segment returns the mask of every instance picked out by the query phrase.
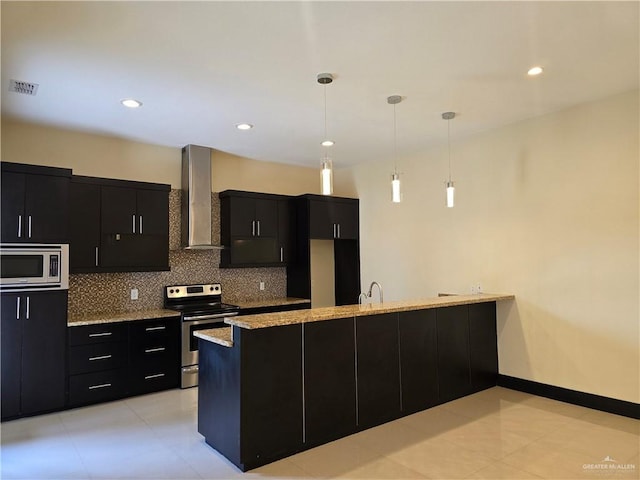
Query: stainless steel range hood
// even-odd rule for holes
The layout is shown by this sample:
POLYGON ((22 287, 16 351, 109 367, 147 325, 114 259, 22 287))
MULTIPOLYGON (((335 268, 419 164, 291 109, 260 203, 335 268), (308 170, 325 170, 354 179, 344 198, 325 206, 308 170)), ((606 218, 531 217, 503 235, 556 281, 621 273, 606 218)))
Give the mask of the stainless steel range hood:
POLYGON ((181 213, 182 235, 182 247, 188 249, 222 249, 222 246, 214 244, 212 238, 212 205, 211 198, 212 194, 211 181, 211 148, 194 145, 186 145, 182 150, 182 204, 181 213))

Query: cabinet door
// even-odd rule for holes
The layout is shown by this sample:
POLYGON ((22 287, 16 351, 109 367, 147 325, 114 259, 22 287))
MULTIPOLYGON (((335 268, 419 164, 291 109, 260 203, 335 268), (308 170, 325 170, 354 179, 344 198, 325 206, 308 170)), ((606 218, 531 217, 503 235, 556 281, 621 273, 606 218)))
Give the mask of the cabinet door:
POLYGON ((253 198, 237 196, 229 197, 230 207, 229 230, 231 237, 251 237, 256 235, 256 230, 255 201, 253 198))
POLYGON ((26 414, 62 408, 65 402, 66 339, 67 307, 67 291, 59 291, 55 292, 23 293, 25 313, 23 322, 21 408, 22 413, 26 414))
POLYGON ((436 321, 436 309, 403 312, 399 313, 400 339, 401 383, 402 391, 402 408, 403 414, 409 414, 426 409, 438 403, 437 346, 436 321))
POLYGON ((469 361, 469 334, 468 309, 466 305, 438 308, 436 312, 437 322, 438 374, 438 378, 440 401, 445 402, 471 393, 471 387, 469 361))
POLYGON ((256 231, 256 235, 262 237, 277 237, 278 233, 278 204, 277 200, 267 199, 255 199, 255 218, 257 222, 256 231))
POLYGON ((24 206, 25 196, 25 175, 17 173, 3 171, 1 177, 1 238, 2 242, 12 243, 20 241, 29 241, 26 238, 24 206))
POLYGON ((354 318, 347 318, 328 321, 304 324, 304 353, 306 442, 308 446, 318 445, 353 433, 356 429, 356 394, 354 332, 354 318))
POLYGON ((368 428, 399 417, 400 413, 400 382, 398 332, 398 317, 396 313, 356 317, 357 380, 358 398, 358 424, 360 428, 368 428))
POLYGON ((333 220, 333 213, 328 202, 316 200, 309 200, 309 238, 314 239, 333 239, 335 236, 335 223, 333 220))
POLYGON ((8 418, 18 416, 20 412, 21 361, 22 333, 22 300, 18 294, 8 293, 2 293, 1 298, 0 312, 1 320, 0 338, 1 344, 0 358, 1 372, 1 384, 0 388, 1 398, 1 410, 2 418, 8 418))
POLYGON ((92 269, 100 266, 100 210, 101 194, 100 185, 70 182, 70 254, 69 267, 71 272, 83 269, 92 269))
POLYGON ((468 308, 469 322, 470 356, 471 378, 472 390, 477 391, 496 386, 498 374, 498 362, 496 316, 496 302, 470 304, 468 308))
POLYGON ((129 234, 134 234, 138 232, 138 222, 136 217, 137 209, 136 210, 137 199, 136 190, 132 188, 104 186, 101 189, 101 229, 102 235, 129 234))
POLYGON ((289 201, 285 200, 278 200, 278 231, 279 259, 281 263, 287 263, 293 260, 295 256, 294 249, 295 242, 293 235, 293 227, 295 223, 293 216, 294 209, 291 206, 289 201))
POLYGON ((335 223, 338 224, 336 237, 342 239, 359 239, 359 207, 357 202, 334 202, 334 207, 335 223))
POLYGON ((137 212, 138 218, 137 233, 145 235, 153 235, 168 236, 169 232, 168 206, 168 191, 147 190, 141 189, 136 192, 137 204, 137 212))
POLYGON ((69 243, 68 225, 69 221, 69 178, 44 175, 26 175, 26 185, 25 206, 27 239, 32 242, 69 243))

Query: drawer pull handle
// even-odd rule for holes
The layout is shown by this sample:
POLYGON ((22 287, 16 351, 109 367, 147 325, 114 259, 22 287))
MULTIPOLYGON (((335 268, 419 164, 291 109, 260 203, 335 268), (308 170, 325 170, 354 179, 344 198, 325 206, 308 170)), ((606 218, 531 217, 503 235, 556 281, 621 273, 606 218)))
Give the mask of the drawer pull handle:
POLYGON ((149 375, 144 377, 145 380, 153 379, 155 378, 159 378, 165 376, 165 374, 163 373, 158 373, 160 374, 149 375))
POLYGON ((106 384, 101 384, 97 385, 89 386, 89 390, 112 387, 111 386, 113 385, 110 383, 104 383, 106 384))
POLYGON ((112 332, 103 332, 101 333, 88 334, 90 338, 95 337, 99 337, 108 336, 112 335, 112 332))
POLYGON ((147 331, 155 331, 164 330, 167 328, 164 326, 158 326, 154 327, 148 327, 144 330, 147 331))
POLYGON ((145 349, 145 353, 152 353, 165 351, 165 347, 157 347, 159 348, 155 348, 145 349))
POLYGON ((111 358, 113 356, 110 354, 108 355, 104 355, 100 356, 92 357, 89 358, 89 361, 102 360, 111 358))

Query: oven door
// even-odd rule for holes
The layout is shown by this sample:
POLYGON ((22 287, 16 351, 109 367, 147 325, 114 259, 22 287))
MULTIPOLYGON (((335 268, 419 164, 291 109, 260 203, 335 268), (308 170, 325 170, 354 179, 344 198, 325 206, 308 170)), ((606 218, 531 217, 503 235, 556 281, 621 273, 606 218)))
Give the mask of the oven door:
POLYGON ((191 316, 187 314, 183 315, 181 340, 182 342, 181 350, 182 354, 182 377, 181 384, 182 388, 194 386, 198 385, 198 343, 199 339, 195 337, 194 332, 207 329, 228 327, 229 325, 224 323, 224 319, 237 315, 237 312, 228 312, 230 313, 191 316))

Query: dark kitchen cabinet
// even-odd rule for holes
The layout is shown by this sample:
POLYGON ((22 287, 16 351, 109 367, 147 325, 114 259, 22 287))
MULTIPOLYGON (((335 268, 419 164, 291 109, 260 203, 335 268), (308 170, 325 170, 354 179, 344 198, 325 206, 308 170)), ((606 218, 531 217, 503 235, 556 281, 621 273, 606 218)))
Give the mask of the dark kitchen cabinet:
POLYGON ((470 369, 471 385, 474 392, 486 389, 497 385, 498 371, 497 333, 496 318, 496 302, 488 302, 468 305, 470 356, 470 369))
POLYGON ((221 243, 226 247, 221 253, 221 267, 284 266, 292 254, 293 247, 291 230, 292 226, 292 212, 289 199, 283 196, 239 191, 225 191, 220 194, 221 206, 221 243))
POLYGON ((63 291, 43 292, 2 293, 1 330, 0 336, 2 345, 1 361, 2 365, 1 393, 3 419, 60 409, 64 407, 65 399, 66 342, 67 292, 63 291))
POLYGON ((358 427, 367 428, 387 422, 401 415, 400 394, 400 375, 398 329, 398 313, 384 314, 356 317, 357 384, 358 397, 358 427))
POLYGON ((2 162, 1 189, 1 239, 3 243, 69 243, 68 225, 69 219, 69 183, 71 176, 71 170, 51 167, 43 167, 2 162))
POLYGON ((72 200, 70 227, 71 236, 70 255, 70 269, 71 273, 146 271, 168 270, 168 197, 170 186, 166 185, 88 177, 74 176, 71 183, 70 194, 72 200))
POLYGON ((437 330, 438 374, 439 396, 441 402, 446 402, 466 395, 471 393, 469 334, 468 305, 461 305, 438 308, 436 312, 437 330))
POLYGON ((305 401, 306 441, 307 446, 314 446, 346 436, 356 431, 357 426, 356 411, 356 383, 354 337, 354 317, 320 322, 312 322, 304 325, 304 373, 306 380, 304 386, 305 401))
POLYGON ((414 413, 439 404, 438 389, 438 358, 436 320, 436 309, 429 309, 403 312, 399 312, 400 357, 401 369, 402 409, 404 415, 414 413))
POLYGON ((358 204, 357 200, 340 198, 313 196, 309 201, 309 236, 313 239, 359 239, 359 221, 358 204))

